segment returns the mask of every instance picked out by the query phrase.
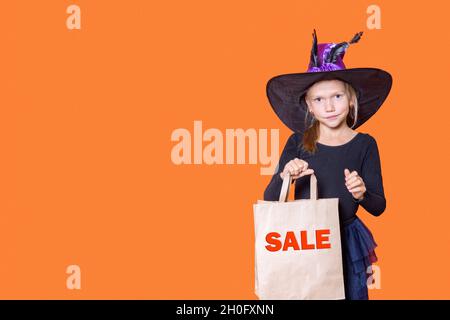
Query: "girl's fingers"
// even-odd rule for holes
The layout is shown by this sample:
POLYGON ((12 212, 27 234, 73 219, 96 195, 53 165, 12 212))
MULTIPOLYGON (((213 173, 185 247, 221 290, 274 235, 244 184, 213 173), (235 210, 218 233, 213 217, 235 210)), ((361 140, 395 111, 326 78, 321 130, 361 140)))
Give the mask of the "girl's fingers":
POLYGON ((349 179, 353 179, 351 178, 358 176, 358 173, 355 171, 351 172, 345 179, 347 181, 349 181, 349 179))
POLYGON ((308 169, 308 164, 306 161, 296 158, 287 163, 286 165, 286 169, 291 175, 293 179, 295 179, 301 177, 301 176, 313 173, 313 169, 308 169))
POLYGON ((306 170, 308 167, 308 163, 303 160, 296 158, 295 157, 294 161, 301 170, 306 170))
POLYGON ((350 178, 351 179, 346 180, 346 184, 347 186, 353 183, 357 180, 356 177, 354 177, 350 178))
POLYGON ((354 185, 356 183, 361 184, 365 183, 364 182, 361 177, 357 176, 359 177, 356 177, 352 179, 351 179, 345 183, 347 187, 354 185))
POLYGON ((299 171, 295 169, 291 169, 291 173, 290 171, 291 175, 292 177, 293 175, 293 177, 297 175, 298 175, 298 173, 299 171))
POLYGON ((351 189, 348 191, 352 193, 362 191, 362 188, 360 187, 356 187, 356 188, 351 189))
POLYGON ((353 189, 351 188, 357 187, 363 184, 361 182, 360 180, 357 181, 351 184, 347 185, 348 190, 349 189, 353 189))
POLYGON ((295 161, 290 161, 289 165, 290 163, 290 165, 293 169, 295 171, 299 172, 301 170, 301 166, 300 168, 299 165, 296 164, 295 161))
POLYGON ((314 170, 312 169, 308 169, 304 171, 298 176, 300 177, 314 173, 314 170))
POLYGON ((288 170, 291 176, 294 176, 296 174, 296 170, 295 169, 292 165, 288 165, 288 170))
POLYGON ((291 172, 292 170, 289 164, 287 164, 285 168, 285 172, 293 173, 291 172))
POLYGON ((297 158, 293 160, 294 163, 298 169, 298 173, 300 173, 308 169, 308 163, 300 159, 297 159, 297 158))

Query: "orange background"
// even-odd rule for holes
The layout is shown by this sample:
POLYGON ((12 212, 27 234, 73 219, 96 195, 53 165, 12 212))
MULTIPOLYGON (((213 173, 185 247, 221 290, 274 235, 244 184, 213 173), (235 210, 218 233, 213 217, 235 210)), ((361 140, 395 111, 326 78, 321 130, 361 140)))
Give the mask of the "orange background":
POLYGON ((382 217, 372 217, 360 207, 359 216, 369 225, 379 245, 377 252, 381 271, 381 290, 370 290, 371 299, 450 299, 450 231, 448 151, 448 73, 450 65, 448 35, 448 1, 429 1, 419 4, 380 0, 382 30, 367 30, 366 25, 368 1, 169 1, 19 1, 2 3, 0 23, 1 40, 0 133, 0 298, 254 299, 254 237, 252 204, 261 198, 270 177, 259 175, 261 165, 174 165, 171 160, 171 132, 179 127, 193 131, 193 120, 203 120, 203 129, 250 128, 280 128, 280 153, 290 133, 271 110, 265 94, 266 80, 278 74, 306 71, 313 27, 317 29, 319 42, 345 41, 358 31, 364 31, 363 39, 346 54, 347 67, 379 67, 390 71, 395 81, 387 102, 373 118, 357 130, 374 135, 379 146, 387 207, 382 217), (65 268, 72 263, 81 266, 82 290, 67 290, 65 268), (67 7, 74 2, 81 7, 81 30, 66 29, 67 7))

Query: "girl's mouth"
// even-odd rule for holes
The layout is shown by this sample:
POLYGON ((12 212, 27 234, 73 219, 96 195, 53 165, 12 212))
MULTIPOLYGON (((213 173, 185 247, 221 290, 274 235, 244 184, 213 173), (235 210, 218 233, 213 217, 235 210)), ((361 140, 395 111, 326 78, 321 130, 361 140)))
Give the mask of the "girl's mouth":
POLYGON ((333 120, 337 119, 338 115, 336 115, 334 116, 325 118, 328 120, 333 120))

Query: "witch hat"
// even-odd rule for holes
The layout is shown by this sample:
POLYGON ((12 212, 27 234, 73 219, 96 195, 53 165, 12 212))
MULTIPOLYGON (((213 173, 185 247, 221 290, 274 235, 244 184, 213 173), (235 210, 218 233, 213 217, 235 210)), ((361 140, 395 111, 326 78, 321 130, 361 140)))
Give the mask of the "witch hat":
POLYGON ((346 68, 343 59, 346 51, 350 45, 358 42, 362 36, 362 32, 357 33, 349 42, 333 43, 317 43, 317 37, 315 29, 313 35, 313 42, 308 70, 303 73, 295 73, 279 75, 272 78, 267 83, 266 90, 269 101, 273 109, 282 122, 293 131, 303 134, 309 126, 307 106, 304 97, 309 87, 318 81, 336 79, 347 82, 355 89, 358 101, 358 115, 356 124, 351 128, 355 129, 364 123, 377 112, 387 97, 392 86, 392 76, 386 71, 376 68, 346 68))

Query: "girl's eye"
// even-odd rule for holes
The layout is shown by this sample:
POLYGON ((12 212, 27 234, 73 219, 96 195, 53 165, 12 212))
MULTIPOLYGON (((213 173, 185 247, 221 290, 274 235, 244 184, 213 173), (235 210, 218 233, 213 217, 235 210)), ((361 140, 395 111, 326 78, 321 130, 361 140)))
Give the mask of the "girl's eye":
POLYGON ((322 101, 321 100, 321 98, 315 98, 314 100, 318 102, 322 101))
POLYGON ((339 98, 343 95, 340 94, 337 94, 336 97, 339 98))

